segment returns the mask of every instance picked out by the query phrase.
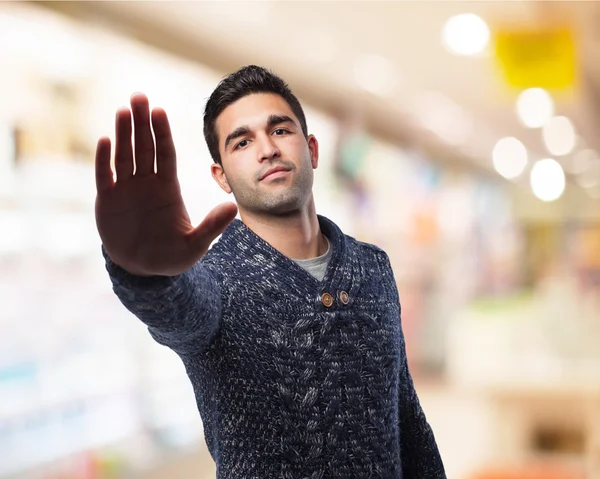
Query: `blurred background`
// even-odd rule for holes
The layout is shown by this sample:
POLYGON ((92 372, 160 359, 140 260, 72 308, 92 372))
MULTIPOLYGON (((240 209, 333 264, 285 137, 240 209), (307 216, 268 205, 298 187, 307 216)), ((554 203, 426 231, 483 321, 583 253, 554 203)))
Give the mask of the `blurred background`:
POLYGON ((320 140, 321 158, 315 181, 316 208, 354 237, 384 247, 392 261, 403 307, 403 323, 411 369, 421 401, 436 436, 450 479, 600 479, 600 103, 600 2, 413 2, 205 1, 201 2, 0 2, 0 478, 42 479, 214 478, 215 469, 204 444, 202 425, 184 368, 175 354, 153 342, 142 324, 123 308, 111 291, 94 222, 93 153, 98 136, 113 135, 114 113, 136 91, 148 93, 152 106, 163 106, 171 117, 183 194, 195 223, 218 203, 229 199, 209 175, 211 160, 201 132, 204 103, 222 76, 250 62, 267 66, 286 79, 305 107, 310 131, 320 140))

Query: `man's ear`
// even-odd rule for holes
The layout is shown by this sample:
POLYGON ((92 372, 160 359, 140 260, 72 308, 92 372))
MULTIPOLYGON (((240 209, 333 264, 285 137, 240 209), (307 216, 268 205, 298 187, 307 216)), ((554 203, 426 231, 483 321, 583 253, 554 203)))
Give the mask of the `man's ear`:
POLYGON ((309 135, 307 139, 309 149, 311 157, 311 161, 313 169, 315 169, 318 167, 319 153, 319 147, 317 139, 314 135, 309 135))
POLYGON ((233 192, 232 191, 227 180, 223 167, 217 163, 213 163, 211 166, 211 173, 214 179, 218 184, 222 190, 229 194, 233 192))

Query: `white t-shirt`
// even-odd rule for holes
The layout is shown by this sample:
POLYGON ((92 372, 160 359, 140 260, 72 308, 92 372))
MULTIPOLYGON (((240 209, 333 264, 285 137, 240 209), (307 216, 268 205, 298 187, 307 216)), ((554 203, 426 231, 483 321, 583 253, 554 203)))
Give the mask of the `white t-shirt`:
POLYGON ((323 280, 326 270, 328 264, 331 257, 332 251, 330 245, 329 240, 325 237, 327 241, 327 249, 326 253, 320 256, 314 258, 306 259, 294 259, 293 261, 312 275, 319 281, 323 280))

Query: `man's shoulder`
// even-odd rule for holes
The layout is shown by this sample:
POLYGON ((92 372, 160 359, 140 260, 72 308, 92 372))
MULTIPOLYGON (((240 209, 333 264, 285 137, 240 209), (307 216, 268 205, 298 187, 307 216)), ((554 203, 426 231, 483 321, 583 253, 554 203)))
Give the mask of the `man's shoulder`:
POLYGON ((387 260, 388 256, 386 252, 380 247, 374 244, 358 240, 354 237, 345 234, 349 245, 359 253, 357 254, 373 256, 381 260, 387 260))
POLYGON ((235 278, 244 277, 248 272, 252 272, 252 267, 247 265, 252 263, 246 260, 237 248, 228 247, 223 241, 219 240, 214 242, 205 255, 200 260, 203 266, 211 270, 220 283, 226 283, 235 278))
POLYGON ((217 241, 209 249, 206 254, 202 257, 200 261, 205 265, 211 267, 216 267, 220 268, 229 261, 226 254, 225 256, 223 249, 217 241))

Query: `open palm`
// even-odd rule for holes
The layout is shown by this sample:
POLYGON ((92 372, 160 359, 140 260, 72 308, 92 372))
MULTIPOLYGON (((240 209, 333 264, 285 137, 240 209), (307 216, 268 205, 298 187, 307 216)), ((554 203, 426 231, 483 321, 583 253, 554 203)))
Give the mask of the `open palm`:
POLYGON ((156 108, 150 113, 147 96, 136 94, 131 97, 132 124, 131 113, 128 108, 118 109, 116 117, 116 133, 115 160, 116 182, 110 165, 111 145, 110 139, 103 137, 98 142, 96 157, 96 183, 97 187, 96 210, 97 227, 105 249, 112 261, 131 273, 138 275, 161 275, 172 276, 182 273, 191 267, 205 254, 213 240, 220 234, 235 217, 238 208, 232 203, 225 203, 214 208, 199 226, 193 228, 182 198, 176 168, 176 154, 167 116, 163 109, 156 108), (131 146, 133 135, 135 140, 135 147, 131 146))

